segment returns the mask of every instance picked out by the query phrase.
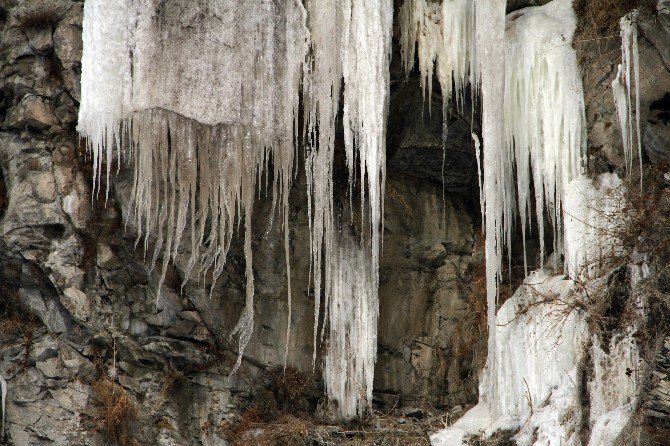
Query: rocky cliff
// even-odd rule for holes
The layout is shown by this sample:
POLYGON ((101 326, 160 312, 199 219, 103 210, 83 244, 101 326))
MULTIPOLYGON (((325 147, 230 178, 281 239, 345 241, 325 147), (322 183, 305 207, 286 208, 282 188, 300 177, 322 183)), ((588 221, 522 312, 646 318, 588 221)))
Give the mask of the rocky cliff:
MULTIPOLYGON (((304 417, 321 414, 323 395, 319 362, 313 367, 313 296, 309 288, 309 246, 304 173, 292 188, 290 221, 293 295, 292 333, 288 347, 288 365, 294 380, 282 376, 287 312, 283 230, 277 222, 257 218, 254 229, 254 276, 256 280, 256 327, 239 372, 227 376, 238 352, 229 335, 244 306, 244 264, 241 244, 233 246, 224 273, 210 295, 208 283, 189 282, 182 288, 183 266, 169 264, 166 282, 157 295, 160 267, 153 265, 133 227, 125 226, 132 178, 126 163, 114 167, 119 172, 100 194, 92 195, 92 165, 76 134, 82 49, 81 30, 83 2, 71 0, 5 0, 0 2, 0 374, 7 381, 6 445, 106 445, 111 443, 157 445, 226 445, 242 412, 285 412, 304 417)), ((402 408, 405 415, 419 416, 477 402, 476 376, 485 353, 481 299, 473 298, 472 283, 481 280, 481 237, 475 154, 471 139, 471 113, 449 115, 449 132, 443 153, 441 97, 434 92, 432 114, 427 112, 416 77, 400 74, 396 44, 393 64, 383 254, 380 273, 379 355, 375 372, 375 407, 388 412, 402 408)), ((670 4, 662 0, 646 5, 659 12, 641 26, 640 51, 643 83, 641 93, 646 162, 667 159, 670 141, 670 4)), ((589 129, 589 161, 594 172, 621 169, 622 150, 611 92, 620 40, 610 38, 576 43, 582 59, 589 129)), ((659 354, 652 395, 654 416, 663 422, 670 414, 667 340, 659 354)), ((261 196, 255 215, 270 215, 271 201, 261 196)), ((542 2, 514 1, 509 10, 542 2)), ((334 444, 347 438, 343 435, 317 444, 334 444)))

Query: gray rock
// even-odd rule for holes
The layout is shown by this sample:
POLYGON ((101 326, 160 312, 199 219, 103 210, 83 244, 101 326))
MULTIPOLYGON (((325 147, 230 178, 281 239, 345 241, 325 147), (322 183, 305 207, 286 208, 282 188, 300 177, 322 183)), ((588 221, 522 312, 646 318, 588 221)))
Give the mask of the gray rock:
POLYGON ((39 289, 22 288, 19 292, 19 296, 22 304, 30 313, 35 314, 46 327, 53 333, 62 333, 68 330, 69 324, 69 319, 62 309, 49 298, 45 299, 39 289))
POLYGON ((404 416, 407 417, 421 419, 425 416, 425 414, 423 410, 419 408, 406 407, 401 410, 404 416))
POLYGON ((36 342, 32 345, 31 352, 31 359, 36 362, 42 362, 47 360, 58 356, 59 346, 58 342, 53 339, 49 338, 45 338, 36 342))
POLYGON ((652 162, 670 158, 670 93, 667 93, 664 98, 652 104, 652 111, 648 119, 644 130, 643 139, 643 146, 647 154, 652 162))
POLYGON ((195 365, 203 365, 214 359, 212 356, 193 348, 193 344, 180 340, 164 337, 150 337, 143 346, 144 349, 157 355, 166 358, 183 361, 188 364, 195 365))
POLYGON ((657 7, 656 5, 658 16, 658 20, 668 33, 670 34, 670 0, 658 0, 657 7))
POLYGON ((27 95, 15 106, 10 108, 6 119, 6 123, 10 128, 21 129, 27 126, 36 130, 41 131, 53 126, 59 126, 60 122, 55 114, 55 108, 47 101, 39 97, 31 95, 27 95))
POLYGON ((546 4, 552 0, 507 0, 507 11, 508 13, 530 6, 538 6, 546 4))
POLYGON ((44 361, 36 363, 36 368, 47 378, 52 378, 50 379, 59 378, 57 379, 65 378, 69 378, 69 374, 67 370, 64 365, 58 357, 54 358, 50 358, 44 361))
POLYGON ((26 30, 26 35, 28 38, 29 44, 33 50, 39 53, 44 53, 48 51, 53 48, 52 32, 50 28, 46 29, 30 29, 26 30))
POLYGON ((92 314, 90 301, 84 292, 75 288, 71 287, 64 290, 60 300, 63 305, 77 322, 84 323, 90 318, 92 314))

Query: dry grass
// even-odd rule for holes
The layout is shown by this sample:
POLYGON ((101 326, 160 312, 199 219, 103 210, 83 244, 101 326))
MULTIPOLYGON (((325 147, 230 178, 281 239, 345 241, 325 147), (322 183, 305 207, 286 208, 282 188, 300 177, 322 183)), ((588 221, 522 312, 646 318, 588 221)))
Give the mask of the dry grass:
POLYGON ((619 38, 619 21, 624 15, 641 6, 641 0, 574 0, 573 4, 578 18, 578 28, 575 37, 575 41, 579 42, 605 38, 619 38))
POLYGON ((98 412, 97 416, 93 421, 93 429, 101 433, 110 444, 115 444, 119 446, 134 446, 138 445, 131 431, 131 425, 137 418, 137 412, 126 391, 122 388, 106 378, 101 378, 92 384, 93 395, 98 405, 98 412))
POLYGON ((269 372, 272 379, 272 386, 277 394, 278 400, 282 400, 286 403, 292 403, 302 396, 311 387, 311 380, 304 374, 295 368, 290 366, 285 368, 281 367, 276 367, 269 372))
POLYGON ((467 445, 474 446, 516 446, 517 443, 512 439, 516 435, 517 431, 501 430, 496 432, 489 437, 474 436, 466 437, 465 439, 467 445))
POLYGON ((258 408, 253 407, 243 413, 237 421, 225 420, 216 430, 217 434, 231 443, 231 446, 245 446, 249 445, 270 446, 334 445, 361 446, 429 446, 428 434, 444 427, 441 418, 427 417, 423 419, 405 418, 400 413, 390 414, 375 413, 371 418, 364 422, 358 422, 345 425, 320 425, 310 419, 303 419, 284 414, 269 422, 258 408))
POLYGON ((310 422, 288 415, 283 415, 271 422, 264 421, 262 413, 256 408, 251 408, 243 413, 241 419, 236 423, 225 420, 216 431, 220 436, 230 442, 232 446, 245 446, 251 444, 262 446, 296 446, 307 444, 311 426, 310 422))

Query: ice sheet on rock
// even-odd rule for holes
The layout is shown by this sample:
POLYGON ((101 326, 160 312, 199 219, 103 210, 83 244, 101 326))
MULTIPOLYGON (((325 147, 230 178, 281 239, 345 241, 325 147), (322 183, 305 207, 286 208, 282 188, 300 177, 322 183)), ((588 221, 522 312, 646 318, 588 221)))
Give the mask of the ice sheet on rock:
POLYGON ((519 289, 499 310, 496 321, 495 347, 497 368, 495 375, 486 369, 480 388, 480 403, 453 426, 434 435, 431 439, 433 445, 458 445, 464 435, 483 433, 488 436, 500 429, 521 429, 515 438, 518 445, 554 446, 579 445, 579 426, 581 422, 581 410, 579 380, 579 367, 588 334, 585 316, 571 304, 580 297, 573 292, 573 282, 560 276, 549 276, 541 270, 530 275, 519 289))
POLYGON ((595 424, 592 428, 588 444, 590 446, 615 446, 619 444, 622 436, 630 427, 631 419, 633 412, 631 405, 627 404, 616 408, 600 416, 595 424))
POLYGON ((566 269, 570 277, 576 279, 587 279, 597 277, 607 266, 611 266, 612 259, 622 254, 622 242, 616 239, 617 230, 623 226, 627 217, 624 213, 625 200, 622 182, 615 173, 606 173, 601 175, 594 181, 584 176, 574 179, 569 183, 564 205, 564 228, 566 269))
POLYGON ((638 407, 640 392, 640 371, 642 367, 638 345, 632 327, 627 334, 617 334, 609 343, 609 352, 604 352, 600 345, 601 340, 594 334, 591 354, 593 365, 593 374, 588 384, 588 388, 590 399, 590 423, 592 430, 590 445, 595 446, 615 446, 618 435, 629 423, 633 412, 638 407), (605 439, 610 437, 612 441, 606 442, 605 439))
POLYGON ((469 435, 483 435, 487 427, 491 425, 494 420, 491 417, 488 405, 486 401, 480 398, 480 402, 452 425, 452 426, 432 435, 430 439, 432 446, 461 446, 465 437, 469 435))
POLYGON ((625 438, 626 433, 630 431, 633 415, 640 406, 646 367, 648 367, 641 355, 638 333, 646 329, 641 322, 648 317, 647 294, 643 288, 638 288, 641 281, 649 275, 648 266, 644 262, 641 266, 633 264, 628 267, 630 281, 628 290, 629 298, 635 300, 633 312, 634 317, 622 318, 623 321, 628 320, 622 327, 605 337, 596 332, 592 336, 590 353, 593 371, 587 385, 589 396, 589 411, 591 431, 589 446, 613 446, 630 443, 630 438, 625 438))
POLYGON ((634 155, 634 149, 637 145, 637 154, 642 171, 642 152, 640 119, 639 66, 638 30, 637 25, 638 11, 634 10, 620 20, 621 48, 621 62, 618 66, 617 76, 612 83, 612 88, 622 139, 627 174, 631 174, 634 155))
POLYGON ((334 411, 341 419, 349 419, 366 414, 372 402, 373 379, 377 348, 378 294, 377 285, 374 281, 373 266, 368 249, 364 249, 357 238, 345 231, 338 234, 334 241, 335 255, 332 262, 326 265, 326 289, 329 296, 328 305, 328 314, 329 328, 328 345, 325 357, 324 378, 326 390, 334 411))
POLYGON ((573 291, 573 282, 560 276, 550 276, 542 272, 536 272, 531 275, 513 297, 502 306, 497 317, 496 347, 498 373, 489 379, 497 380, 496 412, 500 420, 510 418, 522 428, 517 437, 518 444, 553 445, 579 445, 578 427, 581 421, 580 388, 576 385, 579 381, 579 368, 588 332, 584 315, 572 304, 581 297, 573 291))
POLYGON ((294 169, 294 139, 299 99, 300 83, 308 38, 304 8, 298 0, 246 2, 231 0, 209 0, 161 2, 136 0, 108 1, 93 0, 84 6, 84 55, 82 65, 82 101, 78 129, 93 154, 97 184, 102 165, 106 164, 108 173, 112 162, 112 150, 127 147, 134 164, 133 202, 134 214, 130 217, 145 241, 145 248, 154 238, 153 260, 163 257, 163 278, 169 261, 176 259, 185 242, 190 252, 185 273, 213 271, 214 279, 221 273, 234 228, 240 223, 245 223, 245 254, 247 262, 247 295, 246 308, 238 325, 240 358, 253 327, 253 278, 249 230, 254 198, 261 185, 258 180, 264 175, 274 181, 273 198, 283 213, 285 230, 289 191, 294 169))

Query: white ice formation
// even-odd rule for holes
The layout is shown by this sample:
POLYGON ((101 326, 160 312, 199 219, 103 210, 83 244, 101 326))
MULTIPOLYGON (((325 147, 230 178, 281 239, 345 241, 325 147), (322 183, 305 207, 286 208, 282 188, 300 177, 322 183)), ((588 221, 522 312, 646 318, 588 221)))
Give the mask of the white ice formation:
POLYGON ((577 425, 580 421, 581 405, 579 401, 579 363, 587 330, 584 317, 571 308, 574 299, 573 282, 541 271, 531 274, 513 296, 504 303, 498 313, 496 323, 496 350, 498 367, 496 375, 485 372, 480 385, 480 403, 452 426, 434 435, 431 439, 434 446, 460 446, 467 435, 490 435, 499 430, 521 430, 515 439, 519 445, 579 445, 577 425), (535 443, 531 439, 533 434, 538 435, 535 443))
POLYGON ((612 88, 622 140, 626 165, 626 173, 631 174, 634 157, 634 151, 636 147, 641 170, 642 162, 641 131, 639 110, 640 110, 638 29, 637 25, 638 11, 634 10, 620 20, 621 46, 621 62, 618 66, 617 76, 612 83, 612 88))
POLYGON ((621 179, 615 174, 606 173, 601 175, 594 181, 584 176, 575 179, 569 183, 564 205, 565 262, 568 275, 575 280, 586 280, 597 277, 605 271, 608 266, 612 266, 612 260, 623 254, 623 248, 618 231, 624 226, 627 217, 624 212, 625 198, 621 179))
POLYGON ((185 281, 192 270, 202 274, 212 270, 214 281, 222 270, 235 228, 240 222, 244 222, 247 287, 246 309, 232 333, 239 333, 239 363, 253 328, 253 302, 254 288, 251 249, 251 217, 259 180, 263 174, 274 179, 273 195, 286 220, 289 190, 294 168, 294 138, 301 76, 308 40, 304 9, 299 1, 273 2, 238 2, 226 0, 160 3, 132 0, 107 1, 93 0, 85 4, 83 38, 85 43, 82 61, 82 97, 78 129, 93 154, 95 183, 99 184, 104 165, 108 180, 115 147, 119 162, 123 153, 133 161, 132 220, 148 249, 150 237, 155 237, 153 260, 163 257, 162 283, 168 262, 176 260, 182 240, 188 238, 190 252, 185 281), (274 172, 265 172, 271 160, 274 172))
POLYGON ((351 236, 346 229, 336 238, 334 248, 334 261, 326 266, 328 305, 329 335, 324 371, 324 381, 333 411, 339 418, 348 419, 366 414, 372 399, 374 368, 377 350, 378 290, 372 282, 374 277, 369 249, 361 249, 359 238, 351 236))
POLYGON ((418 54, 421 88, 429 105, 432 94, 433 76, 435 74, 439 82, 445 107, 454 98, 459 109, 463 106, 465 89, 472 80, 474 55, 474 4, 472 0, 445 0, 441 3, 428 0, 407 0, 402 5, 399 14, 401 30, 401 61, 404 71, 408 76, 414 66, 418 47, 418 54))
MULTIPOLYGON (((493 327, 497 305, 497 286, 506 249, 511 243, 512 230, 518 218, 524 238, 532 221, 536 224, 542 260, 547 254, 544 244, 546 214, 553 228, 554 252, 563 253, 563 202, 569 189, 568 183, 582 173, 586 140, 582 84, 575 51, 571 44, 576 19, 569 0, 555 0, 542 7, 527 8, 505 17, 505 1, 477 0, 474 7, 470 1, 444 0, 441 4, 424 0, 406 1, 400 12, 402 59, 406 73, 414 66, 415 45, 418 51, 423 94, 430 94, 433 72, 437 74, 445 104, 454 98, 457 106, 462 103, 464 87, 475 79, 482 106, 482 136, 481 177, 482 205, 486 237, 487 281, 490 333, 494 333, 493 327)), ((494 355, 489 358, 489 369, 496 368, 494 355)), ((489 348, 494 350, 496 343, 491 338, 489 348)))
MULTIPOLYGON (((482 166, 483 176, 481 197, 484 212, 482 216, 485 233, 486 277, 487 301, 488 349, 487 366, 493 376, 497 368, 496 359, 496 329, 497 287, 500 276, 503 249, 502 236, 505 231, 504 224, 510 225, 509 221, 503 219, 503 208, 507 194, 512 192, 503 181, 507 173, 504 169, 511 168, 504 161, 513 161, 505 156, 503 119, 504 104, 503 99, 505 80, 505 16, 506 0, 477 0, 475 18, 476 76, 477 80, 475 89, 480 92, 482 112, 482 166)), ((490 396, 496 395, 495 391, 491 389, 490 396)))
MULTIPOLYGON (((153 243, 152 261, 163 260, 159 290, 169 262, 186 256, 185 279, 212 273, 213 284, 222 271, 234 232, 243 224, 246 265, 246 308, 232 334, 239 334, 238 367, 253 330, 252 212, 255 197, 263 186, 271 192, 285 231, 289 319, 287 338, 290 334, 291 285, 288 234, 288 194, 295 171, 300 93, 304 93, 308 149, 307 160, 313 278, 316 292, 315 334, 318 327, 322 287, 325 308, 333 308, 333 300, 348 300, 345 307, 365 309, 362 320, 375 320, 384 190, 386 118, 388 103, 392 0, 309 0, 307 10, 299 0, 266 0, 250 2, 210 0, 163 2, 136 0, 92 0, 85 3, 83 42, 82 97, 78 129, 93 156, 96 188, 105 174, 108 182, 112 164, 126 158, 132 161, 134 176, 130 221, 143 239, 146 251, 153 243), (333 162, 336 119, 341 105, 344 111, 345 152, 352 186, 357 177, 361 188, 362 242, 348 244, 348 257, 340 251, 339 226, 333 207, 333 162), (330 273, 348 268, 338 263, 356 255, 369 262, 365 283, 341 283, 354 278, 348 273, 336 280, 330 273), (329 267, 322 272, 323 259, 329 267)), ((375 354, 368 345, 376 342, 376 331, 369 331, 337 354, 355 367, 339 377, 329 369, 331 397, 339 402, 342 416, 355 416, 370 399, 375 354), (337 387, 337 380, 348 379, 354 372, 356 386, 337 387)), ((331 319, 331 327, 341 326, 344 321, 331 319)), ((330 312, 340 318, 347 310, 330 312)))
POLYGON ((509 246, 514 215, 517 211, 524 238, 532 218, 530 210, 534 208, 540 246, 540 260, 547 254, 544 244, 545 232, 544 223, 546 214, 553 227, 554 253, 563 253, 562 206, 569 188, 568 184, 582 173, 586 144, 586 129, 582 81, 572 40, 577 21, 570 0, 555 0, 542 7, 526 8, 507 17, 507 42, 504 109, 505 155, 499 168, 503 177, 501 186, 508 192, 502 197, 503 245, 509 246))
MULTIPOLYGON (((480 0, 476 3, 476 72, 482 95, 483 125, 483 204, 486 234, 487 286, 489 309, 489 357, 480 384, 480 403, 453 426, 433 435, 433 445, 460 445, 467 434, 489 435, 501 429, 519 430, 514 440, 520 445, 578 445, 581 416, 579 372, 589 334, 579 303, 582 296, 574 291, 575 279, 596 277, 602 273, 598 262, 612 254, 616 221, 620 216, 622 194, 618 177, 607 174, 593 182, 583 177, 583 158, 586 144, 584 107, 581 78, 571 40, 577 21, 569 0, 555 0, 544 6, 528 8, 510 14, 506 21, 504 63, 495 57, 495 30, 494 3, 480 0), (546 214, 553 229, 555 259, 565 253, 568 276, 551 276, 542 270, 531 274, 512 298, 505 302, 496 316, 496 287, 501 271, 502 256, 511 241, 511 230, 518 215, 524 235, 534 220, 542 244, 546 214), (504 87, 500 87, 492 66, 500 72, 504 65, 504 87), (495 100, 503 96, 502 105, 495 100)), ((545 258, 547 251, 541 244, 541 257, 545 258)))
POLYGON ((315 321, 314 342, 316 346, 322 299, 324 311, 323 334, 328 320, 330 324, 330 347, 326 352, 324 375, 330 398, 337 402, 340 418, 353 418, 371 404, 373 368, 376 357, 376 330, 379 257, 381 253, 381 237, 385 176, 386 116, 388 111, 389 69, 391 46, 392 0, 311 0, 307 3, 312 49, 305 79, 305 94, 308 150, 306 156, 311 236, 311 261, 315 295, 315 321), (355 183, 360 187, 361 239, 356 248, 339 234, 346 220, 336 208, 333 175, 336 123, 340 106, 343 110, 344 149, 349 178, 350 208, 355 183), (367 328, 358 335, 351 331, 346 343, 332 327, 346 328, 361 321, 374 322, 375 328, 367 328), (369 276, 354 275, 349 266, 340 263, 366 258, 370 266, 363 269, 369 276), (352 321, 351 308, 364 312, 354 314, 360 321, 352 321), (366 252, 354 253, 355 248, 366 252))

